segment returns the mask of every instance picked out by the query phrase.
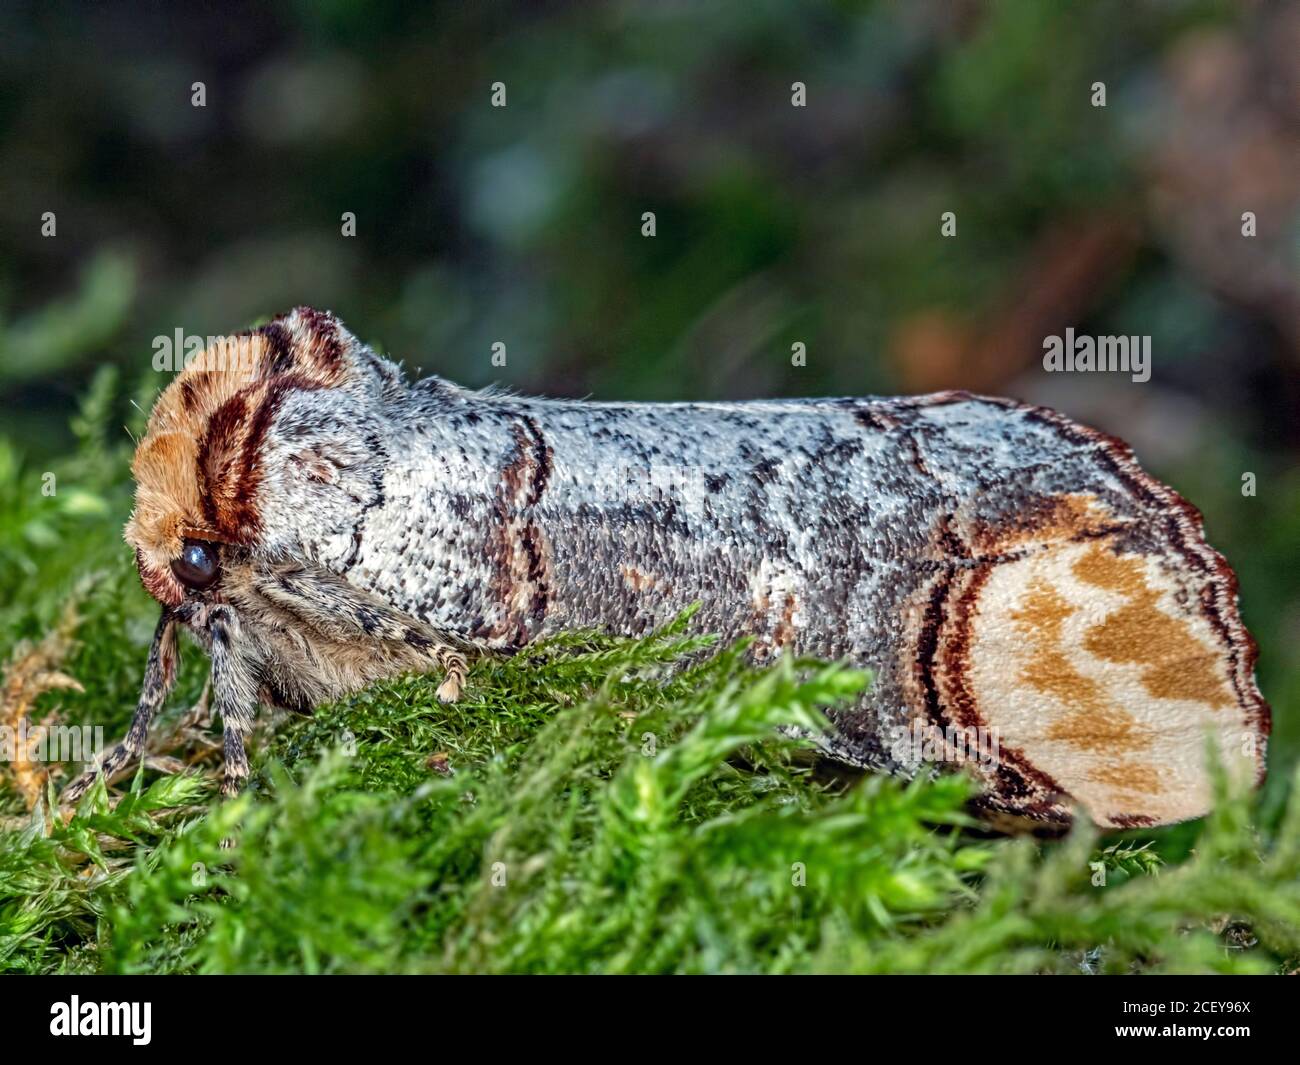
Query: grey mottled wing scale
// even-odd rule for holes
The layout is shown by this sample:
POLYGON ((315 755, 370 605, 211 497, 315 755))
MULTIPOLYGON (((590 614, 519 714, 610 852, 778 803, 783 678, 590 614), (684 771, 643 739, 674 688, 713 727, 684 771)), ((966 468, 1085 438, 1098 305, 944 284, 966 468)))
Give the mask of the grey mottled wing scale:
MULTIPOLYGON (((1199 518, 1177 495, 1145 475, 1122 444, 1043 409, 956 393, 911 398, 642 405, 540 400, 471 392, 433 378, 406 390, 386 389, 381 416, 360 407, 343 419, 373 429, 341 479, 350 483, 322 535, 321 508, 297 521, 299 549, 402 610, 488 647, 512 651, 548 633, 590 627, 627 635, 644 633, 698 600, 697 627, 729 639, 752 634, 759 661, 785 650, 869 666, 876 678, 857 706, 840 712, 829 748, 849 762, 911 772, 917 761, 896 740, 919 721, 941 727, 989 725, 991 704, 1008 698, 1019 707, 1009 720, 1017 742, 1003 745, 991 801, 1017 814, 1063 820, 1062 787, 1040 768, 1045 761, 1073 774, 1079 759, 1111 758, 1096 775, 1128 773, 1135 788, 1150 787, 1161 770, 1145 753, 1156 719, 1115 724, 1124 684, 1093 669, 1129 667, 1076 656, 1073 646, 1085 641, 1098 602, 1119 621, 1158 593, 1166 611, 1194 610, 1202 642, 1219 642, 1229 662, 1222 680, 1262 722, 1267 712, 1253 685, 1253 647, 1236 617, 1232 573, 1201 538, 1199 518), (1108 559, 1141 558, 1145 577, 1129 573, 1127 592, 1099 569, 1094 544, 1104 544, 1108 559), (1116 689, 1085 706, 1061 686, 1078 683, 1116 689), (1036 697, 1055 699, 1057 717, 1038 722, 1036 697), (1117 743, 1129 754, 1122 767, 1106 749, 1117 743), (1053 595, 1058 616, 1039 615, 1053 595), (1037 648, 1034 660, 1017 658, 1021 647, 1037 648)), ((1120 824, 1131 815, 1112 807, 1100 817, 1120 824)), ((1143 792, 1130 790, 1119 802, 1141 807, 1143 792)))

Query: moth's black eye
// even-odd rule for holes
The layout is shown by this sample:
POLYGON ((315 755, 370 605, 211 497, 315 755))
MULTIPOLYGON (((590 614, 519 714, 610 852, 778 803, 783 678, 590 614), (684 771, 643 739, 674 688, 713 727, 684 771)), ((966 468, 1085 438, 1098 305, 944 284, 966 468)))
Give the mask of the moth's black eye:
POLYGON ((216 580, 219 570, 217 552, 213 545, 201 541, 185 540, 180 557, 171 563, 171 569, 178 580, 192 590, 200 591, 207 588, 216 580))

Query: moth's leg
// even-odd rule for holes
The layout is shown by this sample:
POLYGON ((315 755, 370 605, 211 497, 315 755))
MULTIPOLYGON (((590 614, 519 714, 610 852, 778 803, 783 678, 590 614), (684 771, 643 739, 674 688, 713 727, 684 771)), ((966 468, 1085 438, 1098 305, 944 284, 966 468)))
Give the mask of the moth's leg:
POLYGON ((224 763, 221 796, 228 799, 238 794, 249 774, 246 740, 251 731, 258 692, 254 657, 242 638, 241 628, 237 614, 229 606, 219 605, 209 610, 207 628, 211 646, 213 703, 223 725, 224 763))
POLYGON ((436 694, 442 702, 452 702, 459 698, 468 670, 466 651, 472 646, 469 641, 438 630, 354 587, 342 578, 326 570, 294 565, 258 572, 253 586, 266 598, 329 637, 345 640, 365 639, 405 644, 425 653, 446 675, 436 694))
POLYGON ((467 676, 468 666, 464 655, 453 649, 442 649, 437 654, 437 661, 445 673, 444 679, 434 693, 441 703, 449 703, 457 701, 460 697, 467 676))
POLYGON ((63 792, 60 801, 65 804, 72 804, 78 801, 94 782, 98 773, 102 772, 106 780, 124 766, 144 753, 150 724, 153 717, 162 706, 175 680, 177 656, 175 614, 165 607, 158 622, 150 648, 137 706, 126 735, 108 754, 96 759, 95 764, 70 784, 63 792))

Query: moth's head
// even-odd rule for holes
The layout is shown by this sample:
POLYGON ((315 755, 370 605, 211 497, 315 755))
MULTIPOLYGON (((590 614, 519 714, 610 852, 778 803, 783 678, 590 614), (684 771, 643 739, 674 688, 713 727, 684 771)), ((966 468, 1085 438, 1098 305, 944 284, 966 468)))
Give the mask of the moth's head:
POLYGON ((194 358, 159 395, 131 466, 137 487, 134 508, 124 535, 135 551, 142 582, 151 595, 165 605, 178 605, 187 593, 219 588, 222 557, 232 550, 255 550, 266 543, 262 488, 277 463, 267 440, 285 404, 298 394, 334 390, 341 394, 367 394, 391 385, 396 368, 373 355, 329 313, 301 307, 257 329, 217 340, 194 358))

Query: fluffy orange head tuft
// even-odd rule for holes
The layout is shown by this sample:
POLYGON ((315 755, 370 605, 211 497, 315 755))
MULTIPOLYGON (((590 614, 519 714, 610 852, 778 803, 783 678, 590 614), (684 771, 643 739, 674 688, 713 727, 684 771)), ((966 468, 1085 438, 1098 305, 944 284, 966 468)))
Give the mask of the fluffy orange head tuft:
POLYGON ((289 391, 335 386, 346 373, 345 354, 354 341, 331 314, 301 307, 256 330, 218 340, 191 361, 157 399, 131 465, 137 487, 134 507, 124 537, 134 550, 145 589, 164 605, 178 605, 185 590, 172 574, 171 564, 179 557, 185 538, 248 546, 256 542, 260 526, 256 496, 262 473, 262 447, 278 406, 289 391))

